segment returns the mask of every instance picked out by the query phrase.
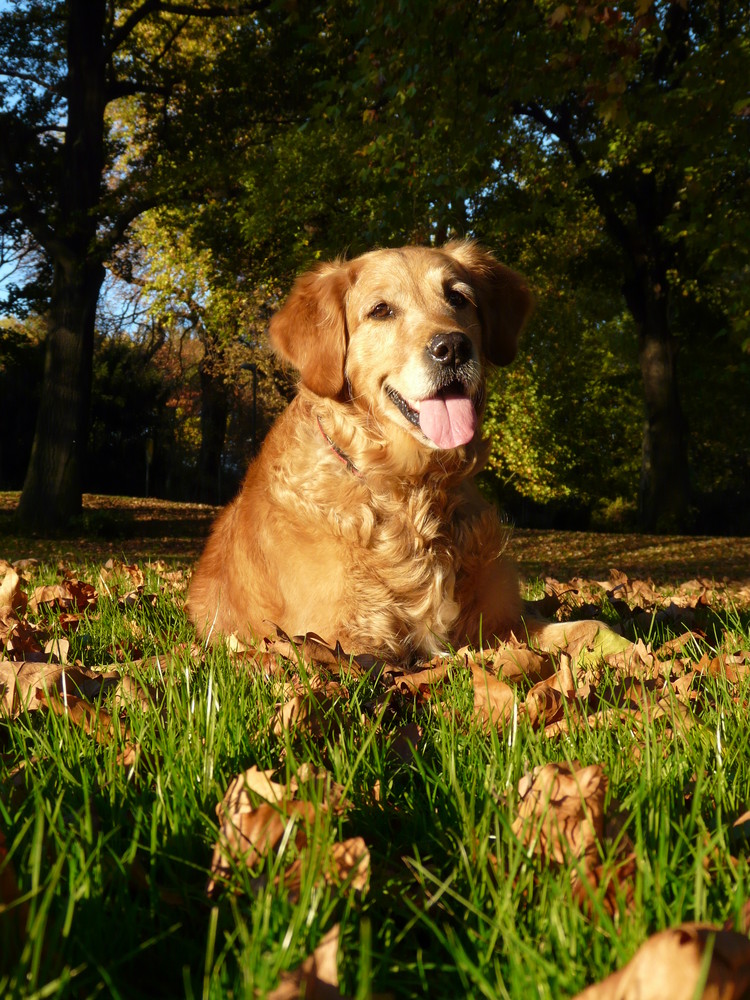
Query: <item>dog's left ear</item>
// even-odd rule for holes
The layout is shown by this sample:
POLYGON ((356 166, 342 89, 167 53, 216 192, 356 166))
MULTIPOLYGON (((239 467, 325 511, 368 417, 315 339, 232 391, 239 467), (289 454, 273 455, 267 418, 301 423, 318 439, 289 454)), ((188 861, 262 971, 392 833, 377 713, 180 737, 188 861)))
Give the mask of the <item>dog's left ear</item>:
POLYGON ((270 339, 275 350, 299 370, 303 384, 320 396, 336 397, 344 388, 344 369, 347 339, 345 311, 346 294, 352 279, 351 266, 338 262, 322 265, 297 279, 283 307, 273 316, 270 326, 270 339))
POLYGON ((469 282, 477 291, 479 300, 478 304, 483 330, 483 344, 485 355, 491 363, 500 366, 509 364, 516 356, 519 336, 533 309, 534 299, 522 275, 499 263, 489 252, 471 241, 455 240, 446 244, 443 249, 469 273, 469 282))

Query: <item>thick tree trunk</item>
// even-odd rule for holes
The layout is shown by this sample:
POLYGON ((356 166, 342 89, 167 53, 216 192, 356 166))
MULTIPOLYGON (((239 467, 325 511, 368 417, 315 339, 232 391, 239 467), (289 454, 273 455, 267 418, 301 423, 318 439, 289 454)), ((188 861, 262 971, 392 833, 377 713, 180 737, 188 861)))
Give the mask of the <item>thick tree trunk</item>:
POLYGON ((104 162, 104 116, 106 105, 106 65, 104 36, 106 0, 68 0, 67 69, 65 88, 67 103, 66 133, 60 165, 54 248, 54 278, 50 304, 43 391, 30 461, 18 511, 20 522, 28 529, 44 532, 56 530, 80 509, 85 452, 88 435, 95 315, 104 272, 96 242, 104 162))
POLYGON ((19 519, 25 527, 45 533, 62 526, 81 509, 82 482, 89 424, 95 313, 104 273, 103 266, 84 263, 65 268, 57 264, 51 303, 46 347, 43 389, 32 450, 18 512, 19 519))
POLYGON ((626 278, 623 287, 624 296, 635 323, 644 396, 644 422, 639 500, 639 522, 642 530, 671 532, 688 530, 691 526, 689 469, 686 432, 677 379, 677 345, 672 332, 669 311, 669 269, 674 263, 674 248, 661 239, 660 230, 674 201, 673 185, 668 180, 658 185, 652 172, 631 178, 626 190, 634 215, 632 222, 626 224, 612 206, 610 194, 601 178, 596 175, 589 179, 589 186, 602 211, 610 235, 623 251, 626 278))
POLYGON ((666 277, 656 283, 651 274, 641 272, 625 287, 625 296, 637 326, 640 364, 644 394, 644 420, 641 473, 639 492, 639 520, 642 529, 648 531, 684 531, 690 528, 690 484, 685 423, 680 400, 677 377, 677 347, 669 325, 666 277))

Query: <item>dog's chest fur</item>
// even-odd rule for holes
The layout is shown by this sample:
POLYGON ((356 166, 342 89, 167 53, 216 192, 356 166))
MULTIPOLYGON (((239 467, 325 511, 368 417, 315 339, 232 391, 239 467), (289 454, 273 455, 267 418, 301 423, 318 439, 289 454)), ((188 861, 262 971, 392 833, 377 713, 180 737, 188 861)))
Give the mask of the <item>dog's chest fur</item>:
MULTIPOLYGON (((339 455, 323 442, 318 450, 317 475, 299 481, 291 464, 275 482, 276 501, 302 525, 311 526, 315 545, 340 551, 339 612, 345 611, 337 635, 344 648, 382 648, 385 636, 394 655, 416 652, 429 655, 443 649, 456 638, 452 631, 460 613, 459 591, 476 564, 500 553, 506 538, 496 514, 467 482, 445 485, 438 475, 416 478, 371 479, 347 468, 339 455)), ((321 621, 326 610, 321 606, 321 621)))

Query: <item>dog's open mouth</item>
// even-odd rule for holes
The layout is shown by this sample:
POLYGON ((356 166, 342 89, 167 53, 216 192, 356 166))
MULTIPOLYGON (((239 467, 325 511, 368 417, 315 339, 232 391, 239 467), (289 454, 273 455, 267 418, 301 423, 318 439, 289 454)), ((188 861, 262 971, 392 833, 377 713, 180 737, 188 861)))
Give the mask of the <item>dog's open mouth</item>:
POLYGON ((385 387, 389 397, 406 419, 420 428, 423 434, 439 448, 449 449, 468 444, 474 436, 478 422, 477 410, 465 386, 457 380, 440 390, 433 396, 419 400, 407 400, 390 387, 385 387))

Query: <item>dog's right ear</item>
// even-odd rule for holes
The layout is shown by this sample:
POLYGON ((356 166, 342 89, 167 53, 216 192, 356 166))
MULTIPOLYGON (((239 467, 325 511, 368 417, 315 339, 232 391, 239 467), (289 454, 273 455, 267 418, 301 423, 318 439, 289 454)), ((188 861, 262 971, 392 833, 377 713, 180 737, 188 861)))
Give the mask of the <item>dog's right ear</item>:
POLYGON ((285 304, 271 320, 270 335, 272 345, 277 352, 299 370, 303 384, 319 396, 336 397, 342 392, 345 380, 344 370, 347 342, 347 334, 345 310, 346 294, 353 279, 353 272, 349 265, 338 262, 322 265, 297 279, 285 304))

